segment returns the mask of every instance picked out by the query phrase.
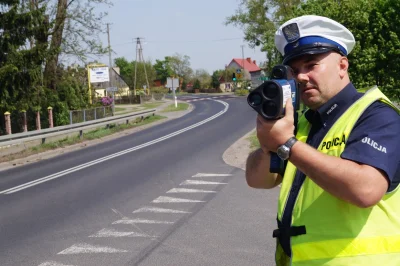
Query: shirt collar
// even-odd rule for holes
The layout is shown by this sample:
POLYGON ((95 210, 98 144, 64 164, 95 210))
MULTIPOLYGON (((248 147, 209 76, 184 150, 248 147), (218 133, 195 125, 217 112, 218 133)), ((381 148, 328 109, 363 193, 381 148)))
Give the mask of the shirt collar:
POLYGON ((308 121, 313 124, 317 122, 321 123, 324 127, 328 124, 332 124, 354 101, 355 97, 357 97, 358 93, 352 83, 347 84, 340 92, 333 97, 327 102, 315 111, 309 109, 305 114, 308 121))

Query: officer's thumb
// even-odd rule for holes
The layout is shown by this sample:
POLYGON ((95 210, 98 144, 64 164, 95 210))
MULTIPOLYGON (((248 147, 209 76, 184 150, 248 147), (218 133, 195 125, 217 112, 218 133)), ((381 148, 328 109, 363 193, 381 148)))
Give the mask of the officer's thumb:
POLYGON ((294 111, 293 107, 292 100, 290 97, 289 99, 287 99, 285 107, 285 117, 288 117, 292 119, 294 116, 294 111))

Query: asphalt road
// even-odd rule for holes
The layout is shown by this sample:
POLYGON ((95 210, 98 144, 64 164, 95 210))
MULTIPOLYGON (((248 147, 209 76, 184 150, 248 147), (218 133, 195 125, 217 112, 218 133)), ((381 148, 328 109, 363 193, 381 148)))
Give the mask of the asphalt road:
POLYGON ((79 265, 95 266, 111 265, 273 265, 274 242, 271 236, 275 226, 277 190, 263 191, 249 188, 245 183, 243 170, 225 164, 222 159, 223 152, 233 143, 255 127, 255 113, 248 106, 244 97, 215 100, 209 97, 201 97, 206 98, 191 102, 195 108, 192 112, 180 118, 108 142, 32 164, 0 172, 0 261, 1 266, 30 265, 46 266, 79 265))

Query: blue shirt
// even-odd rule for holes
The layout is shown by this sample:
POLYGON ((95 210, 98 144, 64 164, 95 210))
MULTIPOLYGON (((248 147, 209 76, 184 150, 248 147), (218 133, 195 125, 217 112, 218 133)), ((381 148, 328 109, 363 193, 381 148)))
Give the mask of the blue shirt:
MULTIPOLYGON (((346 143, 345 149, 341 155, 341 158, 372 166, 383 171, 386 175, 389 185, 388 191, 392 191, 400 182, 400 117, 397 112, 387 105, 381 102, 375 102, 369 106, 357 121, 346 143)), ((308 121, 313 125, 309 136, 310 144, 314 147, 319 144, 324 136, 335 122, 350 106, 353 103, 364 94, 358 92, 350 82, 345 88, 316 111, 308 110, 305 115, 308 121)))

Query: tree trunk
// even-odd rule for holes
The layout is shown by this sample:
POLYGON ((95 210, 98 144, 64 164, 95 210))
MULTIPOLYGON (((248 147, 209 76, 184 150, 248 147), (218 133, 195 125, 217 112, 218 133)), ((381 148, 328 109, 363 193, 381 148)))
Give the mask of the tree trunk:
POLYGON ((50 54, 47 61, 45 68, 44 77, 46 81, 46 84, 49 88, 54 89, 56 88, 56 81, 58 60, 60 49, 59 51, 62 41, 63 33, 66 17, 68 4, 68 0, 58 0, 57 12, 56 17, 55 25, 52 37, 50 49, 50 54))

